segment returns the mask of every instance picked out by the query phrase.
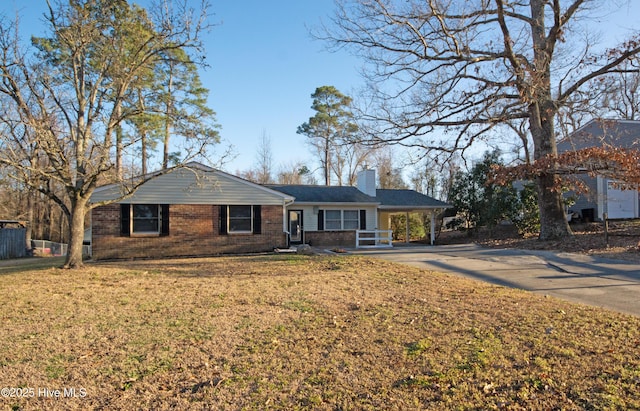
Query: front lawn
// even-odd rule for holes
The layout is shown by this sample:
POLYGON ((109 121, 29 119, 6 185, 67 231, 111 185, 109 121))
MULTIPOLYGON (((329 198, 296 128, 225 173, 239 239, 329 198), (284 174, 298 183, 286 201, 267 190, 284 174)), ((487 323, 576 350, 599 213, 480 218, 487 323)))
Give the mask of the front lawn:
POLYGON ((4 409, 309 409, 318 410, 526 409, 531 410, 640 409, 640 318, 363 257, 283 255, 91 264, 81 270, 43 269, 0 273, 0 314, 3 326, 0 348, 0 386, 15 387, 0 399, 4 409))

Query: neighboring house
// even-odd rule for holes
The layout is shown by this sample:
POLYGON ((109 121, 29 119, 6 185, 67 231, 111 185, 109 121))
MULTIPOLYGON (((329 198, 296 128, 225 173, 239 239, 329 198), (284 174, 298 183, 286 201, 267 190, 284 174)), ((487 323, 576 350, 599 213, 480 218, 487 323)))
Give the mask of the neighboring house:
MULTIPOLYGON (((189 167, 176 169, 147 181, 130 197, 117 203, 96 207, 92 212, 92 251, 94 259, 133 258, 146 258, 237 253, 262 252, 304 243, 316 246, 355 246, 357 230, 388 230, 390 214, 400 212, 432 212, 432 244, 434 239, 434 215, 449 205, 411 190, 376 190, 374 170, 364 170, 359 176, 359 188, 351 187, 289 185, 260 185, 193 162, 189 167)), ((119 186, 110 185, 96 189, 91 202, 114 200, 120 196, 119 186)))
MULTIPOLYGON (((603 219, 603 214, 607 212, 608 218, 640 218, 639 195, 638 190, 622 190, 616 187, 615 181, 600 176, 592 177, 585 174, 581 177, 589 189, 588 194, 577 196, 573 193, 569 193, 577 199, 571 210, 580 214, 583 220, 590 221, 603 219)), ((558 143, 558 153, 606 145, 623 148, 629 148, 640 149, 640 121, 624 120, 612 120, 600 119, 591 121, 558 143)))

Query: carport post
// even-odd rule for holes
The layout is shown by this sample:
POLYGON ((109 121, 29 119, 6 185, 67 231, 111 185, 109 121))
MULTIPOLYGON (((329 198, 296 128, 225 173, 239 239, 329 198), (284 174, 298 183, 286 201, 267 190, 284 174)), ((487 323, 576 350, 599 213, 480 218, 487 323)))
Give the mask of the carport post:
POLYGON ((410 230, 409 217, 409 213, 407 210, 406 215, 406 241, 405 241, 407 244, 410 243, 410 230))
POLYGON ((431 210, 430 217, 430 245, 434 246, 435 238, 435 210, 431 210))

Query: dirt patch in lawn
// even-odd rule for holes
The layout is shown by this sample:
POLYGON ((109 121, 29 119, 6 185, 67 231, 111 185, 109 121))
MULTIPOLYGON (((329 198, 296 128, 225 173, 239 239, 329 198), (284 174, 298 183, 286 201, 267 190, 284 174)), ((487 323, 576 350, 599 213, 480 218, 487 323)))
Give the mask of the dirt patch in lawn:
POLYGON ((289 409, 389 409, 394 410, 453 409, 640 409, 640 318, 519 291, 357 256, 312 256, 282 255, 94 264, 77 271, 53 269, 0 275, 0 293, 3 336, 0 348, 0 380, 3 386, 19 388, 0 400, 5 409, 289 409))

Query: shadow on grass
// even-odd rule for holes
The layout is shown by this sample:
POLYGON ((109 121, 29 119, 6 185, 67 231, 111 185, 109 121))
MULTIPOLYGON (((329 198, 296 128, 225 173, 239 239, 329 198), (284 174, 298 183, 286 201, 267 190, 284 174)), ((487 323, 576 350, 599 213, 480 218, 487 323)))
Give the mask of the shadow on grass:
POLYGON ((12 274, 37 270, 43 270, 53 268, 62 267, 66 257, 39 257, 4 260, 0 261, 0 275, 12 274))

